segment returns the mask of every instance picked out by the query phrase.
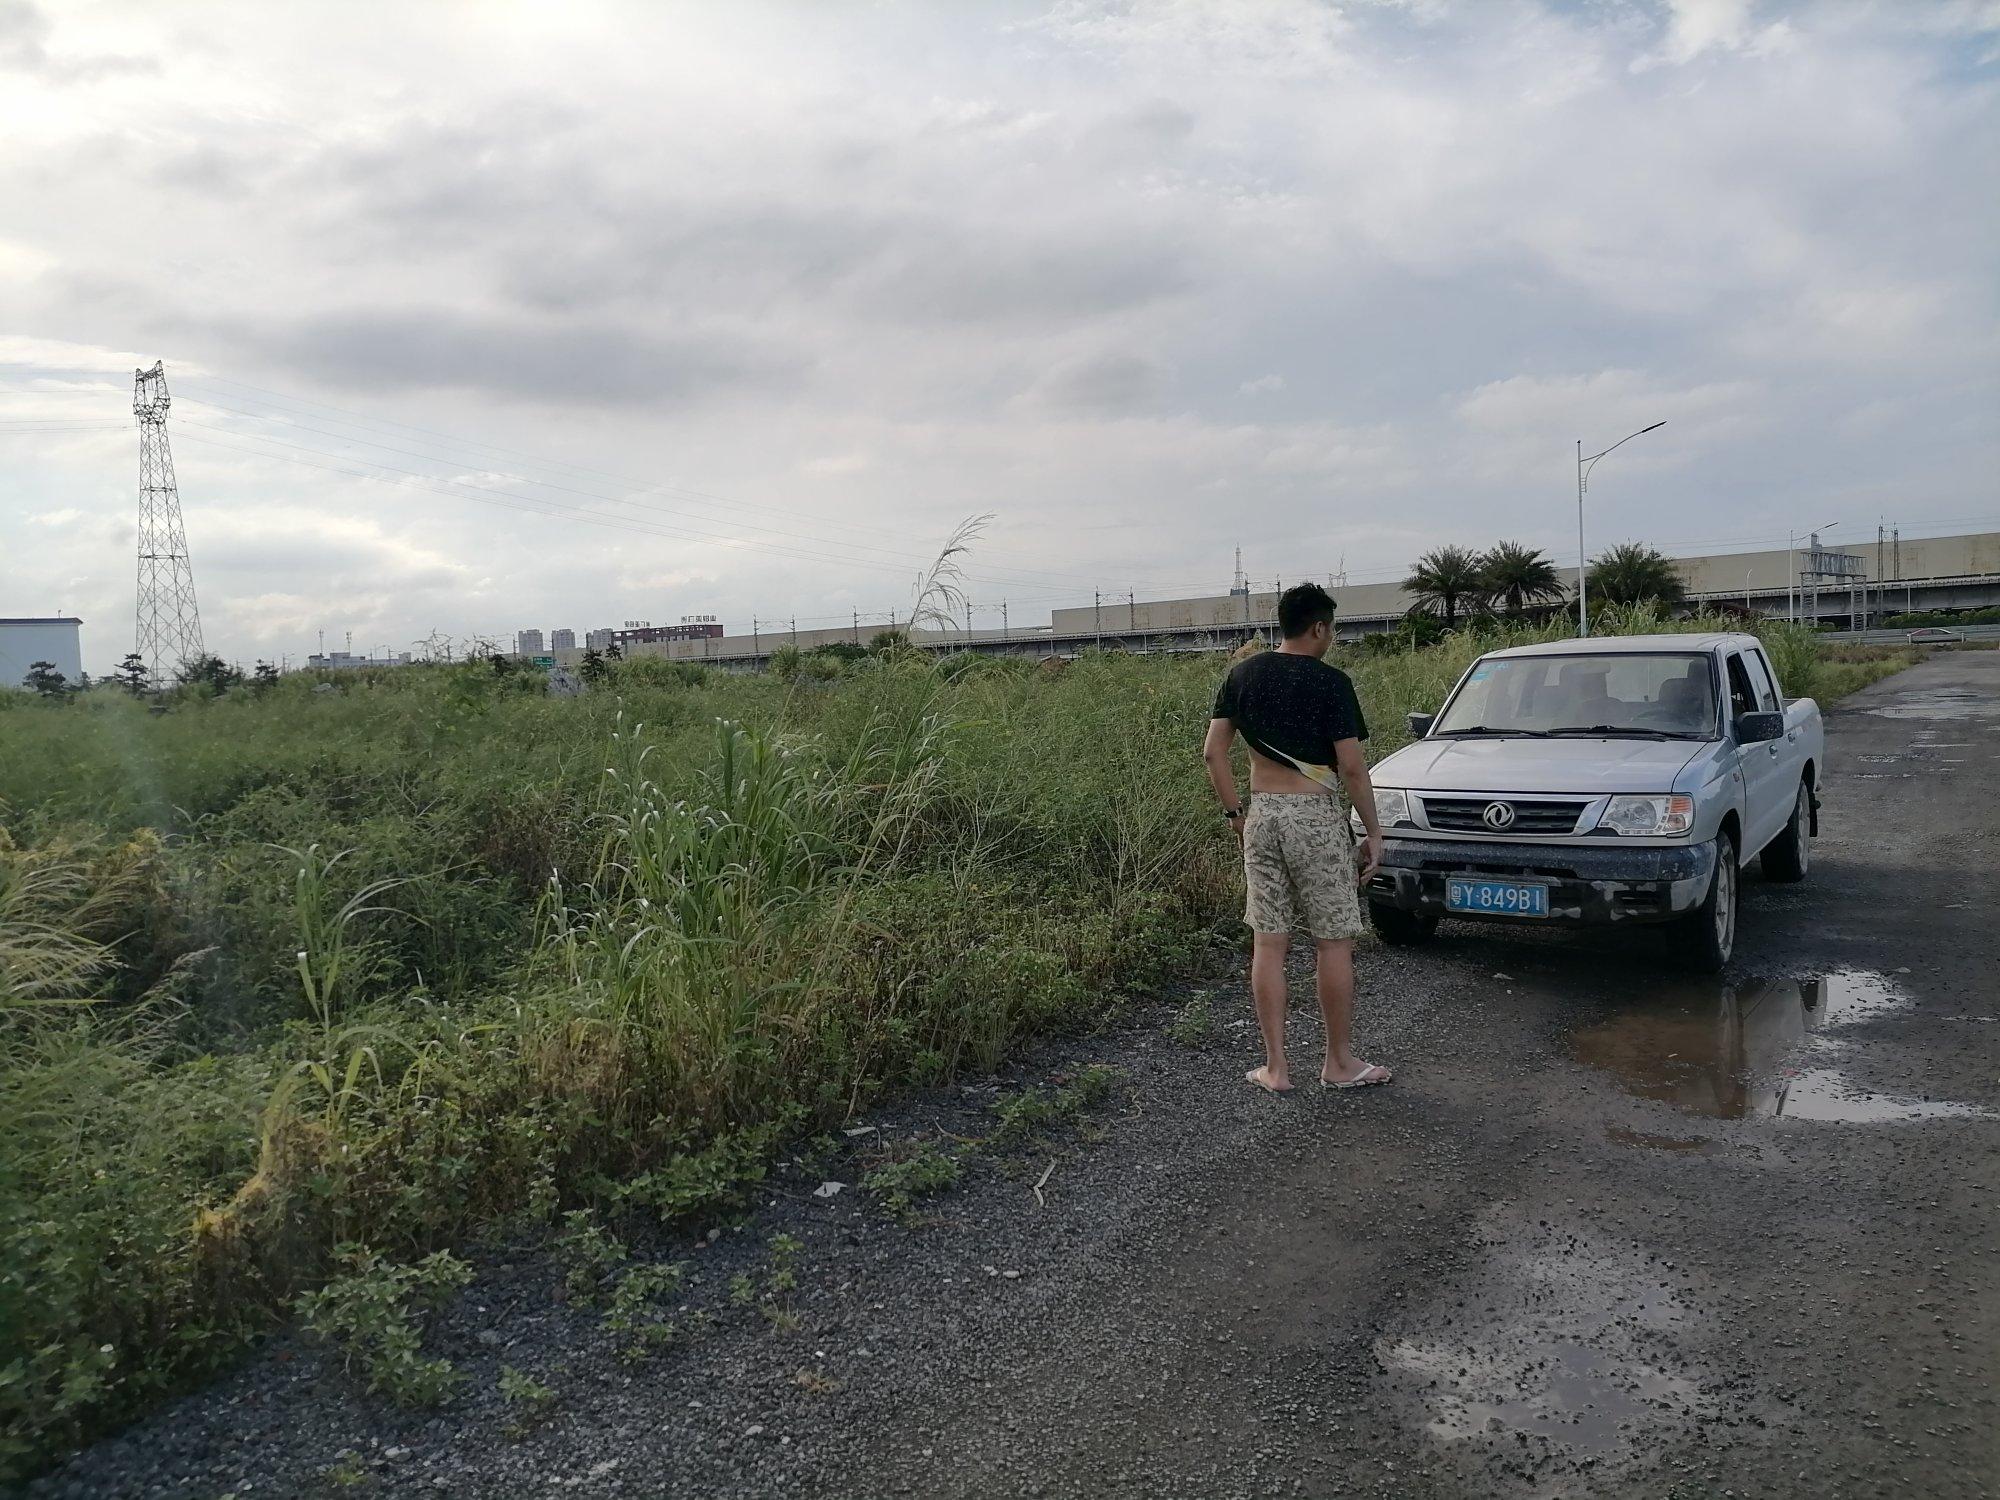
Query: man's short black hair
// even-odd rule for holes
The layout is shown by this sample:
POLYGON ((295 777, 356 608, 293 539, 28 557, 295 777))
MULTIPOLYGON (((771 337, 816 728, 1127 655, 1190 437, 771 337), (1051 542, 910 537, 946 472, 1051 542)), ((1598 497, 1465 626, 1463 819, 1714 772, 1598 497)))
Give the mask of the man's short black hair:
POLYGON ((1277 605, 1278 622, 1284 638, 1291 639, 1303 635, 1320 623, 1331 623, 1335 615, 1335 602, 1329 593, 1318 584, 1309 582, 1295 585, 1281 593, 1277 605))

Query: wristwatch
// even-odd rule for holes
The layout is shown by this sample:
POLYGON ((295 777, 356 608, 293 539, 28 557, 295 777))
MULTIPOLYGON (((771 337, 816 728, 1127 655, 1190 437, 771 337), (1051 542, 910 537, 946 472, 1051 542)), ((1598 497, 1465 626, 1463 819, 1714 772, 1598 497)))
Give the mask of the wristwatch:
POLYGON ((1235 821, 1244 815, 1243 809, 1239 807, 1234 809, 1228 808, 1221 809, 1222 814, 1226 821, 1235 821))

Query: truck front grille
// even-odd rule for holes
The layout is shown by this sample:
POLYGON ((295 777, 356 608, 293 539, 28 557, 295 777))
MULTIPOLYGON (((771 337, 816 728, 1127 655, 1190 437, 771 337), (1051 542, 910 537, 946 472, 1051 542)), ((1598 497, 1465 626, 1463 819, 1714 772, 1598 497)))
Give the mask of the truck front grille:
POLYGON ((1574 799, 1518 798, 1503 796, 1467 797, 1438 797, 1420 793, 1430 826, 1438 831, 1479 833, 1502 839, 1510 835, 1563 835, 1573 833, 1587 801, 1574 799), (1512 808, 1512 821, 1499 827, 1485 818, 1487 809, 1498 802, 1512 808))

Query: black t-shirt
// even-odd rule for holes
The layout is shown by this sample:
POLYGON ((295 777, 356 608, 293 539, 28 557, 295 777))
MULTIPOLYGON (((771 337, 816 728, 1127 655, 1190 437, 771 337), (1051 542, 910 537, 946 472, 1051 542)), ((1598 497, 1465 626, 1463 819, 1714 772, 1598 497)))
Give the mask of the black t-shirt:
POLYGON ((1344 672, 1313 657, 1273 650, 1259 653, 1232 667, 1218 694, 1211 717, 1229 719, 1252 749, 1325 785, 1336 785, 1335 744, 1344 739, 1366 740, 1368 730, 1350 678, 1344 672))

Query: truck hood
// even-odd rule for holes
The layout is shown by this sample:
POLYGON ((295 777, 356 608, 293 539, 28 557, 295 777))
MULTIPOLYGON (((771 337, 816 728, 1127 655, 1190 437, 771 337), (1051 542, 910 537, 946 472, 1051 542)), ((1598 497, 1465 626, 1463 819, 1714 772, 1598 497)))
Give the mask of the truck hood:
POLYGON ((1602 794, 1615 792, 1665 793, 1673 789, 1677 775, 1696 757, 1711 747, 1705 742, 1682 740, 1599 739, 1578 737, 1558 739, 1426 739, 1403 747, 1370 769, 1377 786, 1430 791, 1602 794))

